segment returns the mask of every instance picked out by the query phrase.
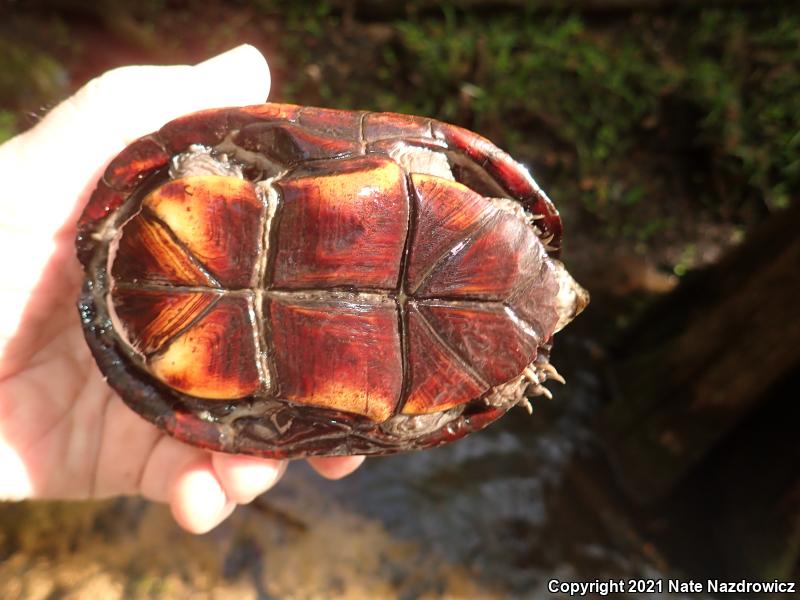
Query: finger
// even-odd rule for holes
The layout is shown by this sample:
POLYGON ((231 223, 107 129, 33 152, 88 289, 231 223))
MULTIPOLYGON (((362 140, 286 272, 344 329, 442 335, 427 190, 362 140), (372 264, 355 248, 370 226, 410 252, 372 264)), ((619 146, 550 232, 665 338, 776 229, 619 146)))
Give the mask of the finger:
POLYGON ((200 460, 186 465, 175 480, 169 499, 172 514, 178 524, 187 531, 197 534, 206 533, 218 525, 235 511, 236 503, 227 497, 215 473, 209 457, 205 456, 200 460))
POLYGON ((171 497, 175 481, 193 464, 205 459, 210 463, 207 452, 182 443, 166 435, 162 434, 159 440, 152 448, 140 477, 139 488, 138 492, 145 498, 159 502, 168 502, 171 497))
POLYGON ((232 513, 236 503, 228 498, 215 472, 209 452, 186 445, 170 437, 163 436, 153 449, 141 477, 140 492, 146 498, 160 502, 168 502, 174 517, 180 526, 193 533, 204 533, 219 524, 232 513))
POLYGON ((246 504, 275 485, 282 476, 286 469, 287 461, 219 453, 213 453, 212 458, 212 464, 217 477, 229 499, 239 504, 246 504))
POLYGON ((358 468, 364 461, 364 456, 348 456, 346 457, 311 457, 307 459, 309 463, 319 474, 328 479, 340 479, 350 474, 358 468))
POLYGON ((4 184, 10 197, 19 197, 29 189, 31 180, 40 181, 42 197, 49 201, 47 210, 33 210, 36 228, 62 224, 74 207, 63 198, 78 198, 96 177, 98 170, 134 139, 156 130, 169 120, 200 109, 260 103, 265 101, 270 88, 270 73, 264 58, 255 47, 244 45, 195 66, 133 66, 114 69, 91 81, 74 95, 53 109, 36 127, 0 146, 0 157, 12 175, 4 184), (48 165, 47 177, 42 180, 40 172, 42 164, 48 165), (46 193, 48 184, 58 193, 46 193))
POLYGON ((91 81, 73 96, 50 112, 40 125, 56 125, 67 132, 80 134, 85 143, 87 135, 104 139, 114 136, 127 142, 159 128, 165 121, 190 112, 202 109, 264 102, 269 92, 270 84, 270 72, 263 55, 253 46, 243 45, 194 66, 129 66, 111 70, 91 81))
MULTIPOLYGON (((113 395, 102 414, 103 420, 99 428, 102 436, 97 455, 96 472, 93 489, 93 497, 103 498, 123 494, 138 494, 140 482, 147 461, 165 435, 130 409, 118 396, 113 395)), ((94 391, 95 397, 109 394, 107 384, 103 378, 95 377, 87 380, 85 395, 94 391), (95 391, 95 387, 103 387, 103 391, 95 391)))

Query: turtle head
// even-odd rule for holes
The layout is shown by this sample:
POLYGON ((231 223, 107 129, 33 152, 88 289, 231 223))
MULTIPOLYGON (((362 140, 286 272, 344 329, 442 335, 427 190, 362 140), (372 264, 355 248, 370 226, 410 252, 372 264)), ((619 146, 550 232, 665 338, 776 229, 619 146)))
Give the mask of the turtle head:
POLYGON ((555 267, 559 289, 556 300, 556 307, 559 317, 554 333, 560 331, 579 314, 585 309, 589 302, 589 293, 575 281, 561 262, 557 260, 552 260, 555 267))

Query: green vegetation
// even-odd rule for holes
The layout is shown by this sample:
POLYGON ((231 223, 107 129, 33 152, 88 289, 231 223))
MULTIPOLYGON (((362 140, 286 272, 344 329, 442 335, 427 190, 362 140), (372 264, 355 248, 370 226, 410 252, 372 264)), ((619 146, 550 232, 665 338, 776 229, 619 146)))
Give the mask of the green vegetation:
MULTIPOLYGON (((510 9, 493 13, 457 10, 458 2, 424 10, 412 4, 405 17, 350 14, 331 2, 289 5, 265 0, 235 6, 187 4, 178 9, 155 1, 127 10, 115 4, 113 20, 105 10, 91 13, 97 27, 127 49, 122 55, 130 61, 130 47, 138 48, 143 63, 194 60, 193 51, 206 55, 245 40, 259 44, 270 58, 274 73, 273 99, 310 104, 425 114, 476 129, 527 163, 573 222, 580 221, 594 233, 647 246, 661 239, 702 235, 692 224, 703 219, 743 228, 797 197, 800 184, 800 12, 787 7, 702 10, 596 16, 567 12, 545 13, 510 9)), ((103 68, 114 65, 96 60, 91 46, 71 24, 74 13, 40 20, 39 28, 57 32, 58 49, 51 42, 29 43, 53 35, 40 32, 2 43, 0 69, 0 138, 9 136, 22 121, 9 116, 34 111, 66 92, 64 73, 89 60, 103 68)), ((26 15, 24 25, 34 29, 36 15, 26 15)))
POLYGON ((20 43, 11 39, 4 39, 0 34, 0 142, 12 136, 20 127, 19 122, 25 111, 35 111, 64 95, 66 79, 64 69, 57 57, 44 50, 27 43, 20 43))
POLYGON ((0 142, 4 141, 12 137, 16 130, 16 117, 13 112, 6 110, 0 110, 0 142))
POLYGON ((445 8, 438 14, 387 23, 382 43, 341 38, 342 20, 324 9, 314 17, 295 10, 283 37, 285 85, 278 91, 282 98, 308 103, 427 114, 466 125, 490 137, 528 164, 565 207, 580 205, 606 235, 645 243, 676 227, 684 234, 694 218, 722 219, 736 225, 749 225, 763 213, 786 206, 800 186, 800 12, 784 10, 710 10, 669 15, 637 14, 596 22, 578 15, 511 11, 489 16, 445 8), (348 45, 375 46, 377 59, 364 60, 365 52, 348 57, 348 45))

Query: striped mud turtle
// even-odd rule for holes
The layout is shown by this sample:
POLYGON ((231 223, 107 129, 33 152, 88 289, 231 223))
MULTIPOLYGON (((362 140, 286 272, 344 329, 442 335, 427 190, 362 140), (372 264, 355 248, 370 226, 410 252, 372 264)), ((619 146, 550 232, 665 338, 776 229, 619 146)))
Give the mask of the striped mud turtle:
POLYGON ((543 381, 561 378, 548 361, 553 335, 583 309, 589 298, 558 261, 562 224, 553 205, 522 166, 478 134, 430 119, 397 114, 356 112, 274 104, 210 110, 185 116, 132 143, 109 164, 78 223, 77 251, 87 277, 78 303, 88 345, 108 382, 130 407, 178 439, 212 450, 276 457, 391 453, 440 445, 485 427, 516 404, 530 408, 525 394, 547 394, 543 381))

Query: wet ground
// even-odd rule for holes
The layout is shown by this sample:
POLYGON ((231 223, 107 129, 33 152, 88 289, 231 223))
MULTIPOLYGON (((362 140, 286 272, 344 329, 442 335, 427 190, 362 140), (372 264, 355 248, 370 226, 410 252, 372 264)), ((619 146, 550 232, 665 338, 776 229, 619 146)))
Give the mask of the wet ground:
MULTIPOLYGON (((554 578, 564 581, 675 577, 650 541, 639 537, 616 496, 613 477, 587 471, 598 451, 591 421, 604 400, 595 347, 588 339, 566 335, 561 340, 553 359, 569 382, 550 400, 537 398, 533 417, 518 409, 495 425, 456 444, 430 451, 368 460, 364 467, 345 480, 330 483, 316 476, 303 462, 294 463, 280 485, 211 533, 197 538, 179 530, 164 507, 133 499, 91 503, 32 503, 0 506, 0 598, 177 598, 548 598, 547 583, 554 578)), ((681 596, 634 594, 625 598, 677 598, 681 596)))

